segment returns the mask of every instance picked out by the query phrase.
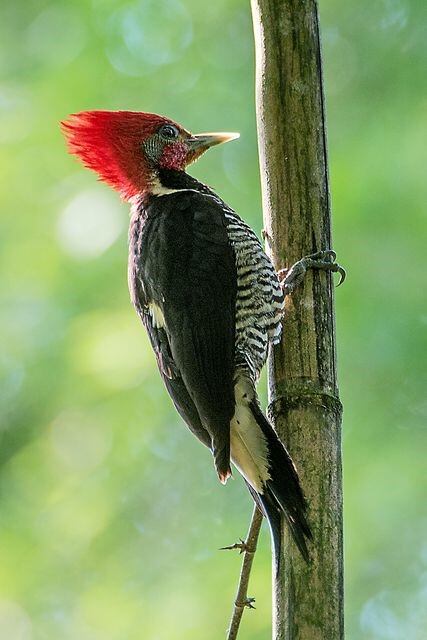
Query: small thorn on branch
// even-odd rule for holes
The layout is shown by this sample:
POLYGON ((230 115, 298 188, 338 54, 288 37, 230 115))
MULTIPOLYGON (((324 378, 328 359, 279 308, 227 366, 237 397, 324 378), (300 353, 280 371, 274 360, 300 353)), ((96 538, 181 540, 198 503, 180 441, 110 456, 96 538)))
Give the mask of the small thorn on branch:
POLYGON ((245 552, 250 552, 245 541, 243 539, 239 538, 239 542, 237 542, 231 545, 219 548, 221 549, 219 550, 239 550, 239 554, 241 554, 245 552))
POLYGON ((264 241, 271 249, 272 243, 272 238, 271 236, 265 228, 264 227, 261 231, 261 234, 264 241))
POLYGON ((243 609, 246 607, 250 609, 256 609, 256 607, 252 604, 255 602, 255 598, 250 597, 246 597, 244 601, 235 601, 235 607, 243 609))

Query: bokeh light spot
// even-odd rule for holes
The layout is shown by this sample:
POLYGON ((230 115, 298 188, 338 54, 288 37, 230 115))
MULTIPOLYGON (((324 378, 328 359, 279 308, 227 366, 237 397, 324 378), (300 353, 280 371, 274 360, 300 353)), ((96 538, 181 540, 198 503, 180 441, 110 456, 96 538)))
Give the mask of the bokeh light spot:
POLYGON ((193 32, 191 15, 183 4, 177 0, 143 0, 143 1, 128 5, 117 11, 113 14, 108 24, 109 44, 107 48, 107 55, 113 67, 122 73, 134 76, 139 76, 152 71, 159 66, 171 63, 179 59, 192 40, 193 32))
POLYGON ((27 33, 27 48, 30 55, 44 63, 54 66, 61 66, 74 60, 85 45, 87 34, 85 26, 78 13, 70 4, 66 5, 53 4, 41 12, 29 27, 27 33))
POLYGON ((108 524, 112 510, 115 505, 113 495, 107 496, 103 488, 84 482, 79 490, 63 487, 51 495, 51 503, 43 512, 37 524, 39 534, 43 536, 49 535, 51 539, 51 549, 65 558, 74 558, 84 551, 94 538, 102 532, 108 524))
POLYGON ((101 464, 110 450, 112 440, 111 429, 105 424, 83 412, 75 410, 63 411, 52 423, 50 433, 51 450, 55 457, 73 471, 89 471, 101 464))
POLYGON ((408 11, 407 6, 399 0, 385 0, 384 2, 386 13, 380 22, 380 27, 384 29, 393 29, 397 31, 401 30, 406 26, 408 18, 408 11))
POLYGON ((58 239, 65 252, 77 259, 85 259, 96 258, 109 248, 119 236, 124 226, 124 219, 116 196, 101 187, 97 187, 82 192, 73 198, 61 213, 58 222, 58 239))
POLYGON ((248 12, 244 10, 239 9, 232 14, 227 22, 222 22, 220 29, 216 30, 215 37, 210 37, 206 39, 201 50, 201 54, 208 64, 221 70, 227 69, 228 70, 241 68, 246 64, 252 54, 252 50, 251 41, 247 38, 247 34, 252 32, 252 26, 248 12))
POLYGON ((19 142, 25 139, 29 134, 32 128, 34 117, 32 109, 32 104, 29 95, 21 88, 12 87, 4 85, 0 87, 0 143, 6 144, 19 142))
POLYGON ((0 600, 0 637, 3 640, 29 640, 33 637, 31 621, 24 609, 14 602, 7 600, 0 600))
POLYGON ((148 341, 145 336, 140 325, 131 313, 95 313, 80 317, 71 329, 71 343, 72 347, 71 356, 76 368, 80 373, 93 376, 105 387, 111 389, 126 389, 140 384, 145 374, 152 371, 154 364, 154 358, 148 347, 148 341))

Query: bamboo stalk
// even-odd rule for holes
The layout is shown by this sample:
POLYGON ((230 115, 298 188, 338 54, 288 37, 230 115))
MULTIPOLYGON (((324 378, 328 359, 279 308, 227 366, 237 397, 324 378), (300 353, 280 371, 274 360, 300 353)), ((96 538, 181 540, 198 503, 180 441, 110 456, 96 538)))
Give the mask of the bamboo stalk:
MULTIPOLYGON (((308 273, 302 286, 287 298, 282 342, 275 349, 269 364, 269 413, 279 435, 295 461, 309 505, 309 518, 315 539, 311 548, 312 564, 306 565, 290 541, 285 527, 284 559, 280 573, 273 585, 273 640, 340 640, 344 637, 343 608, 342 482, 341 477, 341 407, 337 386, 333 286, 330 274, 313 270, 308 273)), ((277 270, 288 267, 305 255, 331 247, 331 228, 326 133, 317 4, 312 0, 252 0, 256 51, 257 119, 265 230, 270 241, 270 254, 277 270)))

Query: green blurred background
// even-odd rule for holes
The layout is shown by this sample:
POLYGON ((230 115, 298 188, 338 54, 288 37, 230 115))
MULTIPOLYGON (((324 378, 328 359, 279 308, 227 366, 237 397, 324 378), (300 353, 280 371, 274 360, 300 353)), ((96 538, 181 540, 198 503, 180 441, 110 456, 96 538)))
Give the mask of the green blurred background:
MULTIPOLYGON (((240 558, 216 550, 245 533, 252 505, 240 478, 223 488, 217 483, 209 453, 192 438, 174 411, 159 378, 148 341, 129 302, 126 279, 128 206, 66 154, 57 122, 72 111, 95 108, 148 110, 167 114, 193 130, 240 130, 241 140, 208 153, 193 169, 195 175, 215 187, 259 233, 262 226, 254 106, 253 37, 247 0, 143 0, 5 1, 0 8, 1 273, 1 349, 0 640, 214 640, 224 637, 236 585, 240 558)), ((350 640, 420 640, 427 637, 426 380, 426 109, 425 77, 427 44, 424 0, 365 0, 347 3, 323 0, 321 6, 334 218, 334 246, 348 271, 348 281, 336 294, 340 384, 344 406, 346 623, 350 640)), ((268 531, 264 531, 249 592, 257 598, 257 611, 245 614, 241 639, 262 640, 270 635, 270 563, 268 531)))

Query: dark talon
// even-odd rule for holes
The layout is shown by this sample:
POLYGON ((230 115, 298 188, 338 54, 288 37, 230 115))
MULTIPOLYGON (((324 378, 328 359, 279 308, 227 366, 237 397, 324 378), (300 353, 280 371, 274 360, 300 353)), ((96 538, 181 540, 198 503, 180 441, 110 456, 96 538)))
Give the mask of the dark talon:
POLYGON ((339 273, 340 277, 340 279, 337 285, 338 288, 345 280, 346 278, 346 272, 344 268, 339 265, 338 264, 337 272, 339 273))
POLYGON ((308 269, 318 269, 326 271, 335 272, 339 273, 340 277, 337 287, 343 283, 346 277, 346 273, 343 267, 335 262, 337 256, 335 251, 331 249, 326 249, 304 257, 296 263, 289 269, 283 269, 278 272, 278 276, 283 292, 285 296, 291 294, 295 289, 303 280, 308 269))
POLYGON ((346 272, 344 268, 340 265, 334 262, 329 267, 325 265, 323 268, 325 270, 330 270, 330 271, 335 273, 339 273, 340 278, 337 287, 341 285, 344 281, 346 278, 346 272))
POLYGON ((315 262, 335 262, 337 253, 331 249, 326 250, 321 250, 313 254, 307 255, 302 259, 309 259, 315 262))

